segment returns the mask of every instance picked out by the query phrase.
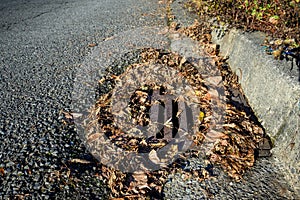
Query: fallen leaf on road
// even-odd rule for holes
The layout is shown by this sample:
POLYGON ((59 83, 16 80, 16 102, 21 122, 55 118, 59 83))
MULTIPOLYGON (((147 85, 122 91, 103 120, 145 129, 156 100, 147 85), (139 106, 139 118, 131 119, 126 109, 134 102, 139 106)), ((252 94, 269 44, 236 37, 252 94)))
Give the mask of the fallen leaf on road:
POLYGON ((91 43, 87 46, 90 47, 94 47, 98 45, 95 43, 91 43))
POLYGON ((75 119, 80 117, 83 115, 80 113, 72 113, 63 111, 62 113, 63 113, 65 118, 68 119, 75 119))
POLYGON ((87 160, 81 159, 72 159, 70 160, 69 161, 69 162, 74 163, 86 164, 90 164, 92 162, 87 160))
POLYGON ((160 164, 161 161, 160 160, 158 156, 157 157, 157 153, 154 149, 152 150, 151 150, 149 154, 149 158, 152 162, 156 164, 160 164))
POLYGON ((5 171, 4 168, 0 168, 0 173, 3 177, 5 175, 5 171))

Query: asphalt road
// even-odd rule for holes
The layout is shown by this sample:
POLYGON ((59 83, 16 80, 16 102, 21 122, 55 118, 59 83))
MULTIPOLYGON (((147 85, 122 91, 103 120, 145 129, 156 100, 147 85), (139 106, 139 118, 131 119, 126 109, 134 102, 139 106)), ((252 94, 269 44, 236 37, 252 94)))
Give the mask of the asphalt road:
MULTIPOLYGON (((68 119, 64 118, 62 112, 72 112, 72 92, 74 88, 74 79, 93 50, 88 44, 97 43, 99 49, 117 48, 122 49, 127 40, 135 44, 158 43, 156 37, 152 38, 145 33, 139 34, 139 30, 147 30, 143 27, 167 27, 165 5, 156 0, 88 0, 84 1, 74 0, 0 0, 0 199, 107 199, 109 191, 99 177, 101 168, 86 149, 74 128, 65 123, 68 119), (80 163, 71 163, 71 159, 82 159, 92 162, 87 165, 80 163), (116 40, 105 40, 117 34, 116 40)), ((217 179, 203 182, 195 182, 188 180, 183 180, 180 174, 172 175, 165 185, 164 191, 166 199, 180 199, 184 198, 195 199, 208 199, 212 196, 218 199, 293 199, 280 171, 270 158, 266 158, 259 161, 254 168, 247 173, 243 182, 236 183, 224 175, 217 179)), ((121 56, 120 62, 129 62, 133 57, 121 56)), ((180 0, 174 3, 179 2, 178 7, 183 5, 180 0)), ((195 165, 200 165, 198 160, 195 165)), ((177 11, 174 6, 173 12, 177 11)))
POLYGON ((107 193, 105 187, 95 175, 98 166, 91 165, 79 171, 66 164, 69 159, 76 158, 92 159, 81 143, 76 133, 71 131, 64 127, 60 119, 61 110, 70 111, 71 95, 76 68, 79 67, 91 49, 87 44, 94 43, 99 43, 109 37, 122 32, 144 26, 166 26, 164 6, 153 0, 63 0, 0 0, 0 173, 0 199, 5 199, 17 197, 36 198, 90 198, 104 198, 107 193))

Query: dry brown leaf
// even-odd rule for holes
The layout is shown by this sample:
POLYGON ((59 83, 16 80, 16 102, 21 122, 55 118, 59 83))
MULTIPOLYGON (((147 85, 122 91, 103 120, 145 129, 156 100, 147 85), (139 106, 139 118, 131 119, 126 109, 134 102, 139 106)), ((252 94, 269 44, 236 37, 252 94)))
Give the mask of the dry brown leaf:
POLYGON ((83 114, 81 113, 70 113, 74 120, 75 119, 81 117, 82 117, 83 114))
POLYGON ((62 113, 63 113, 65 118, 68 119, 73 119, 73 118, 72 114, 68 112, 62 111, 62 113))
POLYGON ((64 117, 67 119, 75 119, 80 117, 83 115, 80 113, 72 113, 64 111, 62 111, 62 114, 64 114, 64 117))
POLYGON ((114 36, 110 36, 112 37, 108 37, 103 40, 105 41, 111 40, 115 37, 114 36))
POLYGON ((158 156, 157 157, 157 153, 154 149, 152 150, 151 150, 149 154, 149 158, 152 162, 156 164, 160 164, 161 161, 160 160, 158 156))
POLYGON ((233 123, 229 124, 223 124, 223 127, 228 127, 233 128, 237 127, 237 125, 233 123))
POLYGON ((269 22, 273 24, 273 25, 277 25, 279 21, 278 20, 278 19, 274 17, 270 17, 269 20, 269 22))
POLYGON ((5 175, 5 171, 4 168, 0 168, 0 173, 3 177, 5 175))
POLYGON ((136 182, 141 183, 147 183, 148 179, 147 180, 147 176, 145 172, 141 171, 142 172, 134 172, 132 175, 136 182))
POLYGON ((98 133, 93 134, 89 135, 87 139, 87 143, 93 142, 94 141, 102 136, 104 134, 98 133))
POLYGON ((93 162, 86 160, 82 159, 78 159, 77 158, 69 160, 69 162, 74 163, 87 164, 89 164, 93 162))
POLYGON ((91 43, 87 46, 89 47, 93 47, 97 46, 97 43, 91 43))

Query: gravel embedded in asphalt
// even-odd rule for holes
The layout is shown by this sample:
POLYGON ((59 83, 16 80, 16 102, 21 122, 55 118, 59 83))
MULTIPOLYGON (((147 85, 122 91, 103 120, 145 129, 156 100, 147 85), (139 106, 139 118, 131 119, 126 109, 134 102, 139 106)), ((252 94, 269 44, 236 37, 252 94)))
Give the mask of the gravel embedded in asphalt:
MULTIPOLYGON (((198 182, 194 179, 188 180, 184 179, 181 174, 170 175, 164 189, 164 194, 166 199, 170 199, 176 197, 176 199, 298 199, 300 198, 290 182, 285 179, 285 174, 288 173, 282 165, 284 165, 274 156, 263 158, 258 158, 255 163, 254 167, 247 171, 242 181, 238 183, 231 179, 217 166, 214 167, 215 175, 215 179, 207 180, 203 182, 198 182), (178 191, 182 191, 177 197, 178 191)), ((191 25, 191 20, 197 18, 196 13, 189 12, 184 6, 189 0, 173 0, 171 6, 171 12, 175 17, 174 21, 180 24, 181 27, 185 27, 191 25)), ((201 166, 201 163, 198 159, 194 161, 194 165, 201 166)))
MULTIPOLYGON (((240 182, 236 182, 231 178, 218 166, 214 166, 213 170, 214 172, 214 177, 200 182, 193 178, 189 178, 187 179, 179 173, 170 175, 168 180, 165 185, 164 190, 164 195, 165 199, 172 199, 176 196, 176 199, 216 199, 220 200, 241 199, 258 199, 262 200, 267 199, 298 199, 291 187, 286 182, 282 176, 281 172, 277 165, 274 164, 274 160, 271 158, 260 158, 255 164, 253 168, 247 171, 240 182), (180 193, 177 191, 183 191, 180 193)), ((203 167, 198 159, 196 160, 192 160, 190 165, 195 165, 191 168, 203 167)))
MULTIPOLYGON (((48 1, 38 0, 0 0, 0 111, 0 199, 24 198, 29 199, 75 199, 107 199, 109 194, 106 184, 99 178, 101 167, 86 149, 79 138, 74 126, 69 124, 63 112, 71 112, 73 82, 77 70, 92 50, 88 45, 92 43, 101 44, 105 39, 117 34, 141 27, 159 26, 164 27, 166 23, 164 6, 153 0, 108 0, 99 2, 95 0, 82 1, 74 0, 65 1, 61 0, 48 1), (88 164, 69 162, 73 159, 80 159, 92 162, 88 164)), ((293 196, 289 187, 284 187, 283 179, 276 166, 268 159, 262 159, 257 163, 257 167, 247 172, 245 179, 249 184, 235 183, 220 170, 215 170, 219 175, 218 179, 201 182, 196 182, 192 180, 183 180, 180 174, 171 175, 164 189, 165 199, 197 199, 201 198, 232 199, 250 199, 274 197, 273 200, 293 196)), ((133 56, 119 55, 121 62, 131 60, 133 56)), ((190 165, 198 166, 202 163, 197 160, 190 165)), ((110 46, 117 48, 118 44, 110 46)))
POLYGON ((90 51, 88 44, 93 43, 100 43, 106 38, 124 31, 146 26, 166 26, 163 7, 153 0, 143 0, 139 1, 131 0, 119 0, 99 1, 93 0, 83 1, 73 0, 69 1, 57 0, 52 1, 32 0, 28 1, 22 0, 8 1, 0 0, 0 9, 0 111, 0 168, 4 170, 4 174, 0 174, 0 199, 25 198, 29 199, 52 198, 63 199, 72 198, 89 199, 94 198, 105 199, 109 191, 97 175, 100 169, 83 145, 73 127, 65 124, 62 111, 70 111, 71 95, 73 81, 76 71, 90 51), (93 161, 90 165, 69 163, 69 160, 77 158, 93 161))

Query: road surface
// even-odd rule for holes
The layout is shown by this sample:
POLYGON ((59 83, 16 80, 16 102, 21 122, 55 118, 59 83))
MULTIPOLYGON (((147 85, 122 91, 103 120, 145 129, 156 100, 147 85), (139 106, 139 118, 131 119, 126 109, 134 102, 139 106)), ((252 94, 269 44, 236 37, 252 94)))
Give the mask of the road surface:
POLYGON ((106 190, 102 183, 95 175, 98 166, 88 166, 79 173, 75 166, 71 169, 65 165, 72 158, 91 159, 76 134, 63 127, 60 118, 61 111, 70 111, 72 85, 76 70, 90 51, 89 44, 101 42, 107 38, 119 33, 140 27, 149 26, 166 26, 165 7, 154 0, 30 0, 0 0, 0 7, 0 159, 0 199, 4 199, 16 197, 39 198, 55 197, 60 198, 72 197, 89 198, 105 198, 106 190))

